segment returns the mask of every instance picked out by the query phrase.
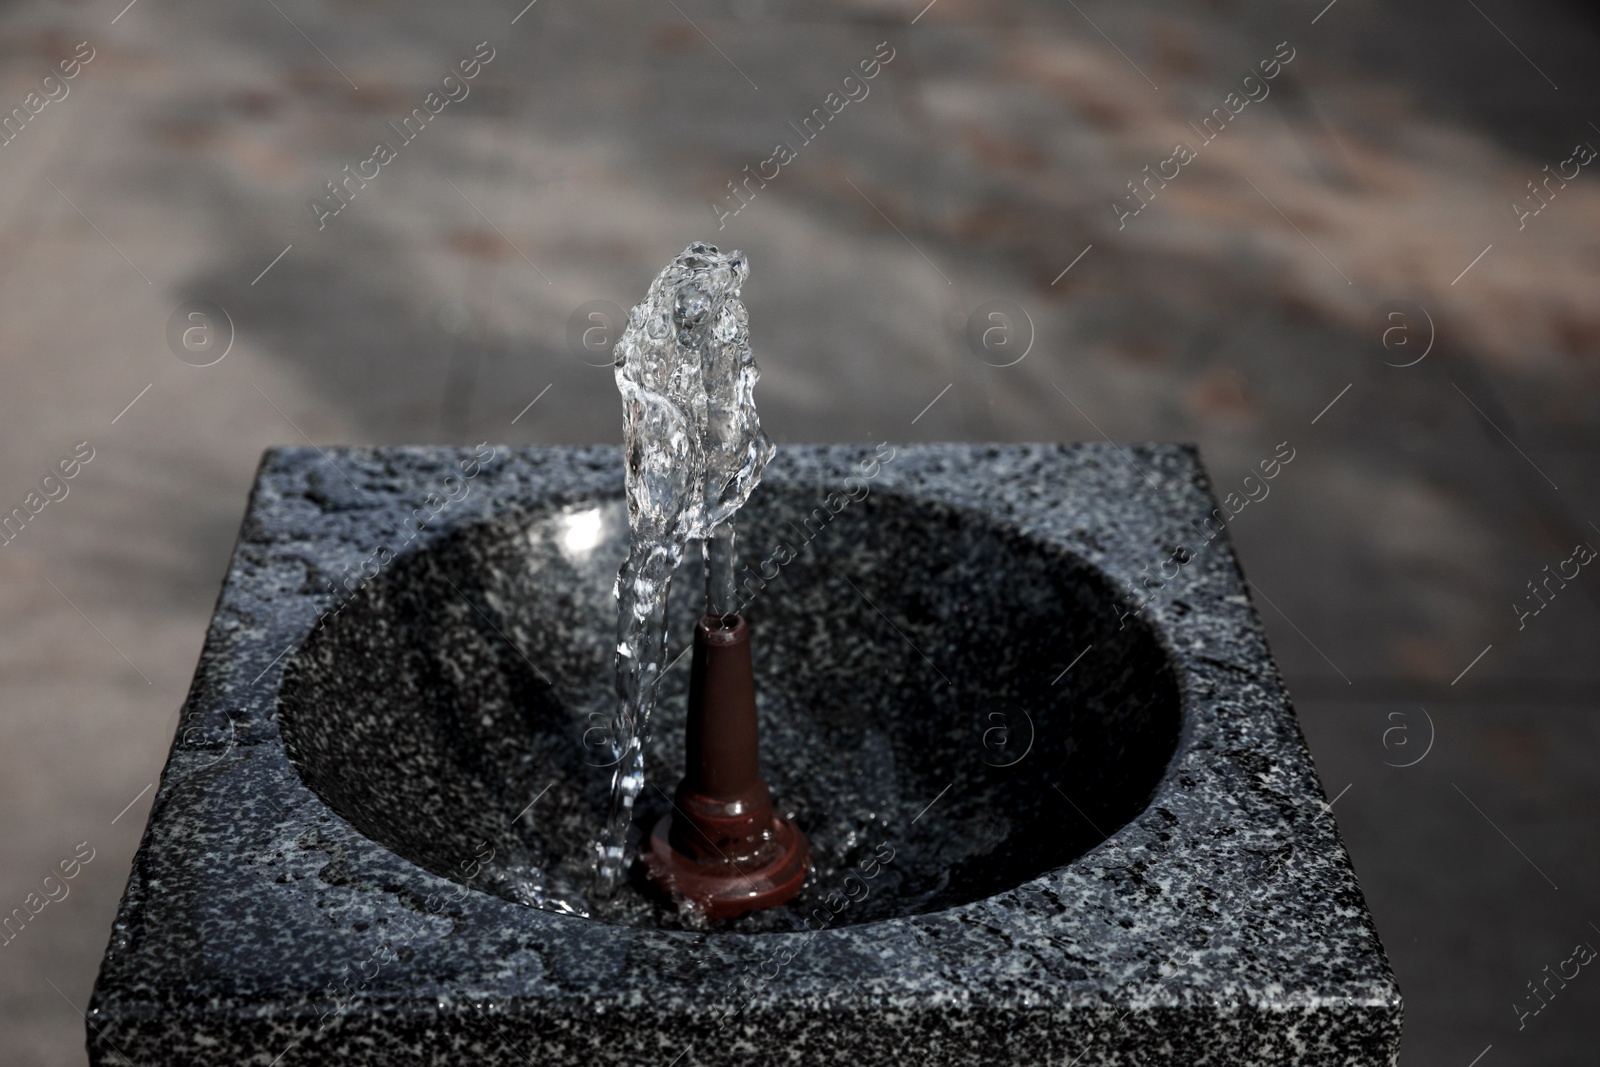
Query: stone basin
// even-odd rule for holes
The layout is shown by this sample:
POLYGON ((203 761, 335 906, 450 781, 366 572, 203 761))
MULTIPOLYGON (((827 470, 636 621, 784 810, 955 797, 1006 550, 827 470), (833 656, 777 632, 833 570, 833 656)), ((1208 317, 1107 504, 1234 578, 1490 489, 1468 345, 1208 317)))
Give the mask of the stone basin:
MULTIPOLYGON (((847 872, 892 836, 896 856, 864 897, 829 917, 838 926, 938 910, 993 896, 1072 861, 1144 809, 1174 750, 1179 734, 1178 691, 1166 652, 1148 625, 1118 628, 1119 597, 1107 578, 1075 557, 980 514, 885 490, 832 512, 809 490, 787 485, 762 492, 741 517, 768 783, 814 844, 814 878, 796 903, 720 928, 785 929, 823 904, 847 872), (760 566, 782 544, 797 553, 785 566, 760 566), (1098 652, 1063 674, 1073 657, 1092 643, 1098 652), (941 793, 937 817, 911 821, 941 793), (1068 790, 1083 813, 1065 812, 1059 789, 1068 790)), ((363 834, 437 874, 463 879, 461 860, 494 849, 470 883, 530 904, 582 896, 607 793, 607 718, 614 708, 615 577, 628 545, 623 501, 602 497, 465 527, 379 573, 360 596, 289 658, 278 717, 290 758, 313 791, 363 834)), ((642 827, 654 823, 682 771, 688 659, 669 674, 649 755, 660 789, 649 789, 640 808, 642 827)), ((675 652, 681 652, 704 591, 699 567, 688 567, 674 584, 675 652)), ((636 891, 596 916, 640 926, 681 925, 671 907, 654 906, 636 891)))
MULTIPOLYGON (((614 901, 588 901, 586 871, 606 800, 615 575, 627 539, 618 452, 611 448, 278 450, 267 454, 102 969, 88 1020, 93 1063, 643 1063, 851 1062, 910 1054, 928 1063, 1392 1064, 1398 1045, 1400 999, 1225 536, 1208 543, 1137 612, 1134 591, 1214 507, 1197 455, 1185 446, 784 447, 739 521, 767 782, 813 844, 814 872, 791 905, 712 925, 691 922, 632 882, 614 901)), ((665 809, 681 768, 686 658, 667 672, 635 830, 665 809)), ((674 587, 674 655, 698 610, 699 568, 687 563, 674 587)))

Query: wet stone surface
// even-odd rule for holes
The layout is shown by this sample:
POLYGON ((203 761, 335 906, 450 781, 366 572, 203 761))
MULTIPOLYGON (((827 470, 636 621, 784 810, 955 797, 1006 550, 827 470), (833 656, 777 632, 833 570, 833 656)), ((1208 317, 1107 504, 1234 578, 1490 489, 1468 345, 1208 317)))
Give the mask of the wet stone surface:
MULTIPOLYGON (((607 798, 606 746, 589 731, 611 710, 612 581, 625 544, 620 457, 614 448, 334 449, 268 453, 94 994, 89 1043, 95 1064, 204 1062, 483 1063, 671 1063, 820 1062, 916 1052, 927 1063, 1390 1063, 1399 1042, 1400 998, 1225 535, 1208 541, 1197 525, 1215 506, 1194 451, 1181 446, 950 446, 784 448, 741 518, 741 563, 754 638, 765 777, 813 842, 817 869, 791 906, 706 928, 630 885, 613 901, 588 900, 586 871, 607 798)), ((684 661, 668 674, 635 835, 663 808, 680 771, 684 661)), ((673 648, 687 639, 699 577, 687 567, 675 590, 673 648)))

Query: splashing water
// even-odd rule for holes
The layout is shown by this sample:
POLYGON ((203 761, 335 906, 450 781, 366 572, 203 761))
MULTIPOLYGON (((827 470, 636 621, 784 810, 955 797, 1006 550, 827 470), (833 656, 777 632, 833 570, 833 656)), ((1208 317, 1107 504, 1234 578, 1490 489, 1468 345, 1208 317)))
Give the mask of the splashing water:
POLYGON ((621 881, 634 802, 645 785, 643 751, 667 652, 666 602, 670 582, 691 539, 704 541, 709 613, 728 614, 735 609, 733 516, 749 497, 775 450, 760 426, 752 394, 760 374, 749 345, 747 312, 738 295, 749 270, 743 254, 695 241, 657 276, 643 301, 632 309, 626 329, 614 350, 615 375, 624 406, 626 486, 631 538, 629 555, 618 576, 616 679, 619 702, 611 733, 616 766, 606 831, 598 845, 597 894, 610 896, 621 881))

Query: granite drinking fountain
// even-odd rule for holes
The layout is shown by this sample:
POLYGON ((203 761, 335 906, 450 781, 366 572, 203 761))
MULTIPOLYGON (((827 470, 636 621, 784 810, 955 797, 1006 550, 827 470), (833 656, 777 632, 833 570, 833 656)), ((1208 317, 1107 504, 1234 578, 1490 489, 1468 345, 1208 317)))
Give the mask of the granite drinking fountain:
MULTIPOLYGON (((93 1065, 670 1064, 843 1063, 1160 1065, 1393 1065, 1399 1045, 1401 1000, 1194 449, 1180 445, 789 445, 759 454, 729 539, 715 506, 662 526, 715 542, 684 557, 649 608, 617 620, 639 567, 640 500, 674 470, 716 471, 738 448, 655 467, 613 447, 273 449, 265 455, 92 999, 87 1038, 93 1065), (773 819, 707 849, 682 832, 685 801, 752 791, 764 781, 773 819), (692 875, 774 865, 780 890, 728 908, 692 875), (729 646, 748 650, 750 673, 720 665, 729 646), (752 700, 760 731, 727 725, 752 700), (727 845, 760 837, 731 863, 727 845), (642 625, 659 608, 664 638, 642 625)), ((711 329, 738 294, 708 292, 711 329)), ((703 505, 721 483, 688 480, 703 505)))

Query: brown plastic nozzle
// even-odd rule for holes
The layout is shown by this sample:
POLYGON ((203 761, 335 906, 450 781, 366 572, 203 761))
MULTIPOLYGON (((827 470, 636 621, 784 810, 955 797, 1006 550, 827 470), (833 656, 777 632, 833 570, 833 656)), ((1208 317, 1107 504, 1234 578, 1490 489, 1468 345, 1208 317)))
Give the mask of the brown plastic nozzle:
POLYGON ((686 741, 686 774, 676 793, 673 812, 664 816, 653 829, 645 859, 651 881, 676 899, 691 901, 710 918, 725 918, 787 902, 799 892, 808 871, 809 846, 798 827, 773 814, 768 787, 760 775, 758 733, 748 629, 741 615, 703 616, 695 628, 686 741))

